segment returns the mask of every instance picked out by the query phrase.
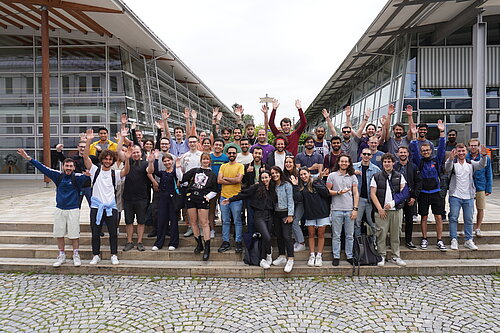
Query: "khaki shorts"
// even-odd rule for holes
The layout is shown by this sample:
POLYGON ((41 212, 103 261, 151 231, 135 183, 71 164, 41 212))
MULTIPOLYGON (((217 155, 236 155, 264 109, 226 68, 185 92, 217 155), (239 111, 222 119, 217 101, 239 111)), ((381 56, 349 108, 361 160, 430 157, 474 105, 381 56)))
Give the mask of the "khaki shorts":
POLYGON ((80 209, 63 210, 56 207, 54 222, 53 234, 55 238, 59 238, 67 236, 70 239, 78 239, 80 235, 80 224, 79 219, 80 213, 80 209))
POLYGON ((484 210, 485 209, 486 201, 485 191, 480 191, 476 192, 476 209, 480 209, 484 210))

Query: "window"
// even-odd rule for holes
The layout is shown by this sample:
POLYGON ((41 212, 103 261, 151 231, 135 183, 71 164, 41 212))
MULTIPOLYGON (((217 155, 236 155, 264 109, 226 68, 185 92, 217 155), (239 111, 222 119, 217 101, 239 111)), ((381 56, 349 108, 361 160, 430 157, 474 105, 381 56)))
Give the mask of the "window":
POLYGON ((79 79, 79 92, 86 92, 87 90, 87 81, 85 76, 80 76, 79 79))
POLYGON ((495 148, 499 146, 498 137, 498 125, 487 125, 486 128, 486 146, 489 147, 495 147, 495 148))
POLYGON ((101 92, 101 86, 100 77, 98 76, 93 76, 92 79, 92 91, 95 92, 101 92))
POLYGON ((63 89, 63 94, 68 95, 70 92, 70 80, 68 76, 63 76, 62 79, 62 86, 63 84, 62 91, 63 89))
POLYGON ((13 94, 13 78, 11 77, 6 77, 5 80, 5 94, 13 94))

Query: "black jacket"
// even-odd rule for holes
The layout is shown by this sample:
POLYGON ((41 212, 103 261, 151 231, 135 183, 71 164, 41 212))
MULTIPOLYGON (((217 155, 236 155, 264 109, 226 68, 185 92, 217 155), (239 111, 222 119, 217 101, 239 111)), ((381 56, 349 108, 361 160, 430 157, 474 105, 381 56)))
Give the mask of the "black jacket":
POLYGON ((310 220, 318 219, 328 217, 330 214, 330 196, 328 188, 326 186, 324 181, 320 179, 313 180, 313 192, 310 192, 305 186, 301 191, 303 200, 304 208, 304 215, 305 219, 310 220))
MULTIPOLYGON (((75 172, 78 173, 84 173, 82 172, 86 170, 84 163, 83 157, 78 154, 76 154, 69 157, 70 158, 75 162, 75 172)), ((58 160, 63 163, 66 158, 66 157, 63 152, 57 152, 58 160)), ((93 155, 89 155, 90 158, 93 164, 99 166, 99 161, 97 157, 93 155)))
MULTIPOLYGON (((406 166, 406 173, 403 173, 408 185, 410 193, 410 198, 417 199, 419 195, 422 188, 422 179, 420 173, 420 171, 416 165, 409 160, 406 166)), ((401 173, 402 165, 398 161, 394 166, 395 170, 401 173)))
MULTIPOLYGON (((242 180, 242 184, 243 184, 245 188, 247 188, 254 184, 255 184, 255 172, 254 170, 250 172, 247 171, 249 166, 251 166, 255 168, 254 166, 254 162, 250 162, 252 163, 246 164, 244 166, 244 172, 245 172, 242 180)), ((269 165, 265 163, 261 162, 261 169, 268 170, 270 169, 269 165)))
MULTIPOLYGON (((275 150, 269 154, 267 158, 267 165, 269 165, 269 167, 275 166, 275 152, 277 152, 277 150, 275 150)), ((294 155, 290 152, 286 150, 285 151, 285 157, 288 156, 292 156, 294 155)))
POLYGON ((248 188, 243 190, 238 194, 228 199, 231 202, 237 201, 245 199, 250 199, 250 206, 255 210, 263 211, 267 210, 274 211, 274 204, 276 201, 276 195, 274 190, 272 194, 269 190, 264 192, 264 197, 260 197, 257 192, 258 188, 262 185, 258 184, 254 184, 248 188))

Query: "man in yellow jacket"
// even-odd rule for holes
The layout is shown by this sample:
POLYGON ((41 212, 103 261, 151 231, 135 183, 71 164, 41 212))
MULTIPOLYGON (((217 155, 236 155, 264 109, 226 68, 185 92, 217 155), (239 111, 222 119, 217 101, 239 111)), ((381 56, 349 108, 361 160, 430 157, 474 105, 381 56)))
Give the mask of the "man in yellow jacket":
POLYGON ((99 153, 104 150, 108 149, 114 151, 116 151, 117 147, 116 143, 108 139, 108 131, 105 127, 101 127, 100 129, 99 127, 98 133, 100 140, 95 142, 90 145, 90 150, 89 154, 92 155, 98 156, 99 153))

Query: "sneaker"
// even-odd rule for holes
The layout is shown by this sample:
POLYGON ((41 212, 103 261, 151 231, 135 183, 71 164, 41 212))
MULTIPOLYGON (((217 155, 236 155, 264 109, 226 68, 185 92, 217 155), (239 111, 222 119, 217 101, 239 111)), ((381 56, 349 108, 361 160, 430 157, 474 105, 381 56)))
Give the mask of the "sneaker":
POLYGON ((229 242, 225 241, 224 241, 218 250, 219 253, 225 252, 229 250, 231 247, 229 242))
POLYGON ((81 265, 81 259, 79 254, 73 254, 73 262, 75 267, 80 267, 81 265))
POLYGON ((99 261, 100 263, 101 259, 99 255, 94 255, 91 261, 90 260, 90 265, 96 265, 99 261))
POLYGON ((143 252, 141 251, 145 251, 145 248, 143 244, 142 243, 138 243, 137 246, 137 250, 143 252))
POLYGON ((191 227, 189 226, 183 236, 185 237, 189 237, 193 235, 193 231, 191 227))
POLYGON ((305 244, 297 243, 297 244, 296 248, 294 245, 294 252, 300 252, 306 250, 306 248, 305 244))
POLYGON ((347 258, 346 260, 350 265, 354 265, 355 263, 354 264, 354 259, 352 258, 347 258))
POLYGON ((391 261, 395 264, 399 266, 405 266, 407 265, 406 262, 401 259, 402 258, 397 257, 393 257, 391 261))
POLYGON ((65 254, 59 254, 57 258, 56 262, 53 263, 53 267, 59 267, 66 262, 66 258, 65 254))
POLYGON ((157 251, 160 249, 156 246, 153 246, 151 250, 153 251, 157 251))
POLYGON ((413 217, 413 222, 418 222, 418 215, 413 215, 413 216, 412 219, 413 217))
POLYGON ((476 229, 475 231, 475 235, 478 237, 482 237, 483 236, 481 230, 480 229, 476 229))
POLYGON ((408 249, 415 250, 418 248, 410 241, 411 242, 406 242, 406 246, 408 249))
POLYGON ((428 247, 428 243, 427 239, 424 238, 421 240, 420 247, 422 250, 426 250, 428 247))
POLYGON ((272 258, 272 254, 267 254, 266 256, 266 260, 269 265, 271 265, 273 261, 272 258))
POLYGON ((117 255, 112 255, 111 258, 111 263, 114 265, 118 265, 119 263, 119 259, 118 261, 117 255))
POLYGON ((382 256, 381 259, 381 261, 377 263, 378 264, 376 265, 381 267, 385 265, 385 257, 382 256))
POLYGON ((471 250, 478 250, 478 248, 474 243, 472 239, 468 240, 464 242, 464 247, 465 247, 471 250))
POLYGON ((447 249, 443 241, 441 240, 437 242, 436 246, 439 250, 445 252, 443 251, 447 251, 447 249))
POLYGON ((323 256, 320 255, 316 256, 316 259, 314 265, 316 267, 321 267, 323 265, 322 261, 322 257, 323 256))
POLYGON ((311 267, 315 266, 315 262, 316 258, 314 253, 311 253, 308 261, 307 265, 311 267))
POLYGON ((243 242, 236 242, 235 245, 235 253, 241 253, 243 252, 242 243, 243 242))
POLYGON ((127 252, 126 251, 132 250, 135 247, 133 242, 127 242, 124 247, 123 250, 123 251, 127 252))
POLYGON ((176 250, 176 247, 172 246, 169 246, 168 249, 169 251, 173 251, 176 250))
POLYGON ((276 266, 281 265, 283 265, 287 263, 287 260, 285 256, 279 256, 277 259, 272 262, 272 264, 276 266))
POLYGON ((215 230, 211 230, 210 233, 210 238, 213 239, 214 239, 216 234, 215 235, 215 230))
POLYGON ((340 259, 336 258, 335 257, 332 261, 332 265, 335 266, 339 266, 340 262, 340 259))
POLYGON ((269 263, 264 259, 261 259, 260 263, 260 267, 262 267, 264 269, 269 269, 270 267, 269 263))
POLYGON ((289 273, 292 271, 294 263, 294 260, 292 259, 288 259, 286 262, 286 264, 284 268, 284 272, 289 273))
POLYGON ((451 243, 450 248, 453 250, 458 250, 458 243, 457 238, 456 240, 455 238, 451 240, 451 243))

